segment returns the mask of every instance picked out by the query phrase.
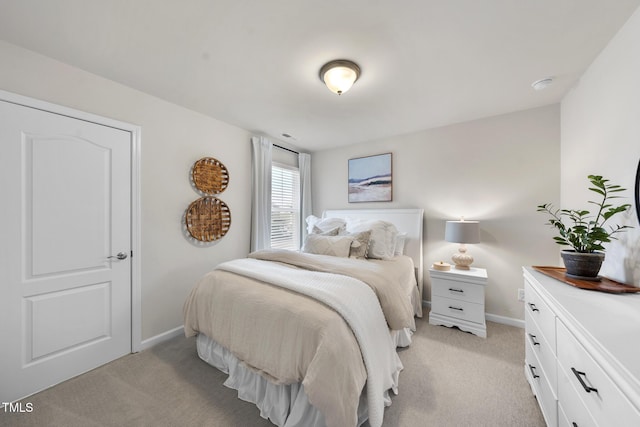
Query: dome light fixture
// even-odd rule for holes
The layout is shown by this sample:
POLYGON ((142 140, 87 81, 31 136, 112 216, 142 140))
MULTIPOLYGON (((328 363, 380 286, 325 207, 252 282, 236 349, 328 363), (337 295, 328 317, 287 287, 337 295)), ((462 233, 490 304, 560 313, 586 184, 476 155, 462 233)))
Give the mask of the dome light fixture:
POLYGON ((319 76, 320 78, 331 91, 339 95, 340 95, 349 90, 355 82, 360 77, 360 69, 358 65, 351 61, 347 60, 334 60, 327 63, 320 69, 319 76))

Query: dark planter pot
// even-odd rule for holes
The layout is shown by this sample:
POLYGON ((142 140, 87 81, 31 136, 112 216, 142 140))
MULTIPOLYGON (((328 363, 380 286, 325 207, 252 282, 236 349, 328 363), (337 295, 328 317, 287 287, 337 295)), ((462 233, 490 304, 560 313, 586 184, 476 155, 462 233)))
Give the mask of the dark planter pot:
POLYGON ((566 268, 566 276, 571 278, 594 281, 600 281, 598 274, 605 257, 605 254, 601 252, 585 253, 579 253, 572 250, 563 250, 561 253, 562 258, 566 268))

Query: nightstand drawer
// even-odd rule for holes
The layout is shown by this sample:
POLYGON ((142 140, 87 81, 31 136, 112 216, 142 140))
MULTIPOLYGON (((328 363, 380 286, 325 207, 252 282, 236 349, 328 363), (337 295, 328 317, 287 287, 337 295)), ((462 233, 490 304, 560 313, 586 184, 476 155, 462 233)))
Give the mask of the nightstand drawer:
POLYGON ((431 312, 455 318, 477 323, 484 323, 484 304, 477 304, 449 298, 439 297, 437 298, 433 298, 432 303, 431 312))
POLYGON ((599 425, 636 426, 640 425, 640 414, 633 406, 611 379, 593 359, 562 322, 558 322, 557 338, 558 338, 557 350, 559 369, 568 379, 569 383, 578 397, 599 425))
POLYGON ((480 304, 484 304, 484 287, 480 285, 445 279, 432 279, 432 295, 433 295, 480 304))

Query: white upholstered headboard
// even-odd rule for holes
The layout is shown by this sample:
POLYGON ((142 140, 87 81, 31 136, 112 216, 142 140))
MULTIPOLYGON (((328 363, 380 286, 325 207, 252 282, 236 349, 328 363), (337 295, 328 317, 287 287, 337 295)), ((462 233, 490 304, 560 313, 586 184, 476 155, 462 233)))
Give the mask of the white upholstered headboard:
POLYGON ((355 218, 384 220, 393 223, 400 232, 406 232, 407 236, 405 246, 405 254, 413 259, 414 265, 416 269, 416 277, 421 297, 422 297, 423 281, 423 209, 349 209, 345 210, 325 210, 323 213, 323 218, 355 218))

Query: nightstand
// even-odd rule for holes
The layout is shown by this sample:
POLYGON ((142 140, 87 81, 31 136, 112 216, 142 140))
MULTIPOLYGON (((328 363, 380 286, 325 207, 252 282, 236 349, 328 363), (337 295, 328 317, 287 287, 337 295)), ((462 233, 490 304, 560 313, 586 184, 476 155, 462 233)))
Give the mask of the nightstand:
POLYGON ((481 268, 471 268, 467 270, 460 270, 453 268, 448 271, 429 270, 431 281, 431 310, 429 316, 429 324, 451 327, 456 326, 461 330, 469 332, 486 339, 485 302, 485 287, 488 279, 486 270, 481 268))

